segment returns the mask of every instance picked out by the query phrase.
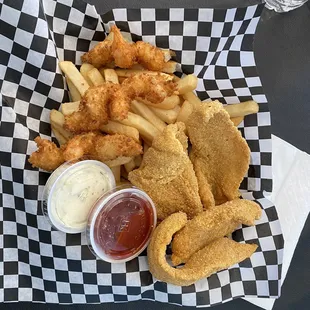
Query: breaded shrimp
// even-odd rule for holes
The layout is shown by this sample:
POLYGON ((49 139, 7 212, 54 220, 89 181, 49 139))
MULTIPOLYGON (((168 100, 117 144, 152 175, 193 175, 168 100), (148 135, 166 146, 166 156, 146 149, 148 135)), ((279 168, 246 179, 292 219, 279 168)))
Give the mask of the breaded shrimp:
POLYGON ((112 94, 120 88, 120 85, 115 84, 111 83, 106 83, 99 86, 90 87, 82 98, 79 106, 79 110, 65 117, 65 123, 64 128, 71 132, 78 134, 84 132, 95 130, 99 130, 101 125, 103 125, 107 123, 109 119, 109 102, 112 94))
POLYGON ((136 42, 137 58, 138 63, 139 63, 145 68, 149 70, 156 71, 160 71, 164 68, 165 62, 165 57, 164 52, 160 49, 146 42, 141 41, 137 41, 139 42, 136 42))
POLYGON ((86 62, 91 64, 97 68, 104 66, 113 61, 112 50, 112 41, 106 39, 98 44, 88 52, 84 54, 81 58, 82 62, 86 62))
POLYGON ((130 106, 132 100, 139 97, 147 100, 153 103, 158 103, 162 102, 165 98, 172 95, 176 89, 176 85, 173 81, 168 81, 162 76, 160 74, 156 75, 150 75, 143 73, 132 76, 125 80, 122 84, 121 88, 116 92, 112 94, 111 102, 110 107, 110 115, 112 119, 119 120, 126 118, 129 110, 130 106))
POLYGON ((119 30, 116 25, 112 26, 111 31, 114 35, 112 45, 112 53, 115 63, 115 65, 121 68, 128 68, 132 67, 135 62, 136 64, 136 47, 134 43, 132 43, 126 42, 121 34, 120 30, 119 30))
POLYGON ((39 149, 30 155, 29 162, 35 167, 50 171, 54 170, 65 161, 74 160, 85 156, 92 159, 104 162, 113 160, 119 157, 134 157, 142 154, 142 146, 132 138, 121 134, 108 135, 104 135, 98 132, 90 132, 75 136, 69 140, 66 144, 59 148, 51 141, 37 137, 35 140, 39 149))
POLYGON ((65 161, 63 157, 62 150, 56 146, 56 144, 51 141, 42 138, 38 136, 35 139, 38 149, 36 152, 32 153, 28 161, 32 164, 32 167, 40 168, 47 171, 51 171, 56 169, 59 166, 65 161))
POLYGON ((65 146, 63 152, 64 159, 67 161, 70 160, 77 159, 83 156, 87 156, 93 159, 98 160, 103 162, 115 159, 121 156, 129 157, 133 157, 142 154, 142 146, 132 138, 124 135, 119 134, 109 135, 104 135, 100 133, 94 132, 89 132, 89 133, 78 135, 69 140, 65 146))

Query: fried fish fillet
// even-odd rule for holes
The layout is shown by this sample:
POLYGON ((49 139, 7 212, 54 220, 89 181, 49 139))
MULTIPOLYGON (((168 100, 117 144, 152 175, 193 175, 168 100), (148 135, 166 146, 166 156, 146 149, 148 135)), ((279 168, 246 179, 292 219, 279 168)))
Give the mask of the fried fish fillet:
POLYGON ((187 138, 184 132, 186 126, 182 123, 175 123, 167 126, 162 133, 155 137, 152 145, 145 154, 140 168, 129 173, 128 178, 132 184, 144 190, 152 199, 156 206, 158 218, 162 220, 171 214, 180 211, 185 212, 190 219, 202 211, 202 205, 199 197, 197 180, 194 172, 192 163, 189 159, 187 152, 187 138))
POLYGON ((249 167, 250 154, 250 150, 245 140, 230 119, 229 115, 218 101, 214 101, 198 105, 188 119, 187 126, 190 140, 192 144, 192 150, 190 156, 197 176, 199 187, 199 191, 204 207, 209 208, 215 205, 221 204, 227 201, 232 200, 240 196, 238 189, 249 167))
POLYGON ((156 228, 152 236, 147 250, 148 260, 150 271, 154 277, 161 281, 181 286, 188 286, 203 278, 207 277, 218 271, 222 270, 242 261, 252 255, 258 247, 254 244, 241 244, 227 238, 220 238, 214 241, 193 255, 187 263, 181 268, 176 269, 169 265, 166 259, 166 248, 170 243, 173 235, 185 226, 187 222, 186 214, 182 212, 178 212, 171 215, 161 222, 156 228))
POLYGON ((142 154, 142 146, 132 138, 121 134, 105 135, 95 132, 90 132, 88 133, 82 134, 75 136, 60 148, 50 141, 37 137, 35 140, 39 148, 39 149, 30 156, 29 161, 32 165, 34 167, 40 168, 44 170, 50 171, 54 170, 65 161, 78 159, 84 156, 98 161, 107 162, 115 159, 119 157, 134 157, 142 154))
POLYGON ((192 255, 196 252, 215 240, 231 233, 241 224, 249 226, 253 226, 255 221, 261 217, 261 209, 259 205, 252 201, 240 199, 236 199, 215 207, 214 207, 199 214, 186 224, 184 228, 175 235, 172 244, 172 261, 173 265, 178 265, 181 263, 187 262, 192 255))

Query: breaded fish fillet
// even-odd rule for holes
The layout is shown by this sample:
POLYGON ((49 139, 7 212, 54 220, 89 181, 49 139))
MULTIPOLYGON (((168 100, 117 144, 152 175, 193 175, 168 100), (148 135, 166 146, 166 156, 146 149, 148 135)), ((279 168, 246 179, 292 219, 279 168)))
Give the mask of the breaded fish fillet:
POLYGON ((152 236, 147 250, 148 260, 150 271, 154 277, 161 281, 181 286, 188 286, 203 278, 207 277, 218 271, 222 270, 242 261, 252 255, 258 247, 254 244, 241 244, 227 238, 220 238, 214 241, 193 255, 187 263, 181 268, 177 269, 169 265, 166 259, 166 248, 170 243, 174 233, 182 229, 187 222, 186 214, 179 212, 171 215, 161 222, 156 228, 152 236))
POLYGON ((184 132, 186 126, 182 123, 175 123, 167 126, 161 134, 155 137, 152 145, 145 154, 140 168, 129 173, 128 178, 131 183, 147 192, 154 202, 156 206, 158 218, 162 220, 171 214, 180 211, 185 212, 190 219, 202 211, 202 205, 199 197, 197 180, 194 172, 192 163, 189 159, 187 152, 187 138, 184 132))
POLYGON ((173 265, 177 265, 181 263, 187 262, 190 257, 196 252, 215 240, 231 233, 241 224, 249 226, 253 226, 255 221, 261 217, 261 209, 259 205, 252 201, 240 199, 236 199, 215 207, 214 207, 201 213, 188 222, 182 230, 175 235, 172 244, 172 261, 173 265))
POLYGON ((204 207, 208 208, 239 197, 239 187, 249 167, 250 154, 250 150, 245 140, 230 119, 229 114, 225 111, 220 102, 216 101, 198 105, 188 119, 187 126, 190 140, 192 144, 192 150, 190 156, 194 166, 199 186, 199 191, 204 207))

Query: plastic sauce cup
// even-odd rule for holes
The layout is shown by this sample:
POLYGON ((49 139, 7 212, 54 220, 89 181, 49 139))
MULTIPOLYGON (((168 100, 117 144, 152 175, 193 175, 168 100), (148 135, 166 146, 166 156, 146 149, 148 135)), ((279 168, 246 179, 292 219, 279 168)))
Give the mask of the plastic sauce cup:
POLYGON ((150 197, 143 191, 131 185, 122 185, 111 190, 100 197, 93 207, 89 215, 86 233, 89 248, 97 257, 107 262, 114 263, 119 263, 126 262, 135 258, 146 248, 150 240, 151 235, 156 226, 157 218, 155 207, 150 197))
POLYGON ((84 232, 86 228, 87 224, 88 215, 93 205, 101 195, 115 187, 115 178, 110 168, 103 163, 95 160, 76 160, 64 163, 53 172, 49 178, 44 188, 42 202, 41 202, 43 214, 48 218, 52 226, 58 230, 71 234, 84 232))

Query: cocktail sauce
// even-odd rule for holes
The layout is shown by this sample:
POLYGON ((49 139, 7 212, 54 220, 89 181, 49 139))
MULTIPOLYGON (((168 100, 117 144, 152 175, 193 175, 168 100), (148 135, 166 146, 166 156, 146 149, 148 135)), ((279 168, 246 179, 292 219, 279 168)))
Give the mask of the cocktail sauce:
POLYGON ((146 247, 149 241, 152 232, 156 225, 156 213, 155 208, 150 198, 143 191, 131 186, 121 187, 111 191, 113 193, 108 193, 98 200, 91 213, 89 221, 89 230, 87 234, 89 241, 91 250, 99 257, 107 261, 114 262, 127 261, 139 255, 146 247))

